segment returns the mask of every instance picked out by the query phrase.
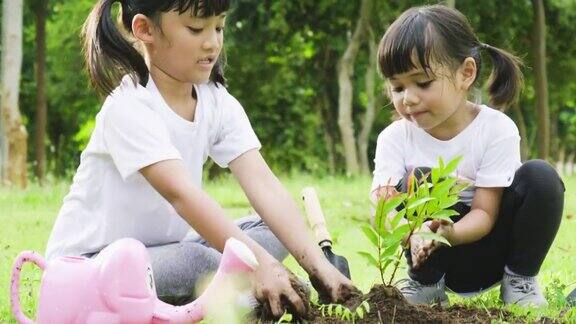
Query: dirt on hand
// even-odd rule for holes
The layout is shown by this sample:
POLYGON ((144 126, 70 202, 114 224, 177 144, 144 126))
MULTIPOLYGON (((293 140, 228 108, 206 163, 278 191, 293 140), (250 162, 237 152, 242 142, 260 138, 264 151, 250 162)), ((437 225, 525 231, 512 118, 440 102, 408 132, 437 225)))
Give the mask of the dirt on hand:
MULTIPOLYGON (((299 322, 309 320, 311 312, 310 309, 310 291, 307 286, 290 271, 286 270, 289 274, 289 279, 292 287, 303 301, 306 311, 304 314, 299 314, 294 306, 285 296, 281 296, 282 309, 284 309, 293 316, 293 322, 299 322)), ((266 302, 258 304, 254 311, 253 316, 256 322, 259 320, 264 323, 271 321, 276 321, 280 318, 273 315, 270 305, 266 300, 266 302)))
POLYGON ((336 296, 335 300, 332 299, 331 294, 331 289, 325 283, 314 276, 311 276, 310 279, 312 285, 318 293, 319 297, 319 301, 321 304, 338 303, 345 303, 349 300, 353 298, 358 296, 362 296, 362 292, 354 287, 343 286, 339 287, 337 296, 336 296))

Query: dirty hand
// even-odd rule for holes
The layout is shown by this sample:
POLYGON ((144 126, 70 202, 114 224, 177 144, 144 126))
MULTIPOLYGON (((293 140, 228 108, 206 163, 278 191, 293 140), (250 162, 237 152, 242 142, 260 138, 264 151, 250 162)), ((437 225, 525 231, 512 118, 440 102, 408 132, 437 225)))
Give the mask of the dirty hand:
POLYGON ((279 262, 272 257, 266 261, 262 262, 255 271, 254 279, 255 281, 255 296, 257 300, 263 304, 268 304, 273 315, 279 318, 288 307, 290 312, 295 311, 299 315, 306 315, 309 306, 305 304, 302 298, 296 291, 293 285, 298 285, 298 281, 294 275, 279 262))
MULTIPOLYGON (((428 226, 431 231, 444 237, 451 245, 455 245, 456 237, 454 227, 454 223, 449 220, 442 219, 440 220, 434 220, 429 222, 428 226)), ((444 245, 444 243, 437 241, 433 241, 434 245, 435 245, 434 249, 444 245)))
MULTIPOLYGON (((427 253, 425 248, 430 246, 431 240, 425 239, 416 233, 415 233, 410 236, 409 241, 411 256, 412 264, 412 268, 416 269, 420 267, 424 261, 428 258, 429 254, 427 253)), ((422 231, 430 231, 428 227, 424 226, 422 231)))
MULTIPOLYGON (((439 241, 419 238, 415 238, 414 243, 415 247, 412 247, 412 241, 411 243, 411 247, 413 266, 415 268, 419 267, 436 249, 445 245, 445 244, 439 241)), ((446 220, 432 220, 424 223, 423 230, 433 232, 442 236, 452 243, 455 236, 453 222, 446 220)), ((412 235, 414 236, 418 237, 418 235, 412 235)))
POLYGON ((361 293, 354 285, 351 280, 346 277, 325 259, 309 274, 311 283, 318 292, 319 294, 319 299, 321 303, 342 303, 344 302, 353 296, 361 293))

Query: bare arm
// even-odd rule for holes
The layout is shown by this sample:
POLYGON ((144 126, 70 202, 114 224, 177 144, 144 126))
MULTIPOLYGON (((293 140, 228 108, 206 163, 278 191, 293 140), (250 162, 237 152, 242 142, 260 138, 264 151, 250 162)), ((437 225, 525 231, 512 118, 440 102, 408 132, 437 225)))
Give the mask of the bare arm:
POLYGON ((246 243, 255 254, 259 262, 271 257, 262 247, 252 240, 233 223, 225 214, 222 208, 209 196, 202 190, 192 183, 184 166, 180 160, 166 160, 147 166, 140 171, 147 180, 175 209, 178 214, 182 217, 208 242, 218 250, 222 252, 226 239, 234 237, 246 243))
POLYGON ((453 233, 449 234, 447 238, 453 246, 455 245, 471 243, 479 240, 491 231, 496 221, 502 196, 503 188, 477 188, 475 193, 470 212, 453 225, 453 233))
POLYGON ((340 303, 348 299, 352 294, 360 293, 353 285, 353 283, 328 262, 318 246, 312 239, 311 233, 305 225, 298 207, 292 198, 269 168, 259 152, 255 149, 245 153, 233 161, 229 166, 245 192, 252 205, 275 234, 296 259, 301 266, 308 272, 313 286, 317 289, 320 295, 320 299, 340 303))
POLYGON ((245 153, 230 163, 229 167, 239 182, 256 211, 285 246, 308 273, 315 272, 319 262, 324 263, 326 260, 317 244, 313 241, 311 233, 305 224, 299 208, 293 199, 267 165, 259 151, 252 150, 245 153))
POLYGON ((306 306, 290 284, 289 274, 282 265, 263 248, 244 233, 229 219, 225 215, 223 209, 210 197, 203 191, 190 182, 186 169, 180 160, 165 160, 144 168, 140 171, 150 184, 174 207, 178 214, 182 217, 208 242, 219 251, 223 250, 225 242, 229 237, 234 237, 247 244, 257 258, 259 265, 255 272, 255 297, 261 301, 267 300, 273 313, 277 316, 281 315, 283 311, 281 296, 285 296, 301 315, 305 312, 306 306))

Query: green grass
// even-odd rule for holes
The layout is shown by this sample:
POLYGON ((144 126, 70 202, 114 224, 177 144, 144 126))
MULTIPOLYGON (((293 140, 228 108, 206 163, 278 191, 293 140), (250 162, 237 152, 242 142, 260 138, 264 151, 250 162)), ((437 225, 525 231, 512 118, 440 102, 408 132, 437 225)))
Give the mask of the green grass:
MULTIPOLYGON (((52 224, 56 216, 62 200, 68 189, 68 183, 57 183, 43 188, 33 184, 25 191, 0 189, 0 323, 15 323, 10 311, 8 294, 12 261, 21 250, 35 250, 43 253, 52 224)), ((302 176, 281 179, 298 202, 300 190, 305 186, 314 185, 317 190, 326 216, 329 229, 335 240, 334 253, 346 256, 350 264, 353 280, 360 289, 366 292, 373 284, 379 282, 379 276, 376 269, 372 269, 356 252, 369 249, 369 244, 359 229, 360 225, 368 221, 369 217, 370 205, 367 199, 370 182, 369 178, 316 178, 302 176)), ((530 318, 536 318, 543 315, 569 322, 576 322, 576 308, 566 309, 561 299, 555 296, 565 295, 576 286, 576 243, 573 238, 576 230, 576 199, 572 193, 576 190, 576 178, 566 179, 567 192, 566 196, 565 213, 559 233, 541 270, 539 280, 546 289, 551 306, 543 310, 525 310, 507 307, 515 313, 530 318)), ((231 178, 225 177, 220 180, 208 183, 205 189, 222 204, 232 217, 236 218, 252 212, 249 203, 237 184, 231 178)), ((21 282, 21 300, 26 313, 30 316, 35 314, 40 272, 31 265, 24 266, 21 282)), ((503 307, 499 301, 497 288, 489 292, 467 300, 451 294, 451 301, 483 307, 503 307)), ((305 275, 291 257, 286 262, 287 266, 299 275, 305 275)), ((399 273, 403 276, 405 271, 400 269, 399 273)))

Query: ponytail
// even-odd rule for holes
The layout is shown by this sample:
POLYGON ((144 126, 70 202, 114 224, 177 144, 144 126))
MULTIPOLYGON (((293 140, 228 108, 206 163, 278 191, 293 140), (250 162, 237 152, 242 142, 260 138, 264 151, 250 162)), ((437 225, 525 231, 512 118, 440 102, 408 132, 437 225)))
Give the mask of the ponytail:
POLYGON ((488 90, 490 98, 490 104, 496 107, 505 107, 515 103, 518 98, 523 82, 523 76, 520 68, 522 64, 521 60, 515 56, 501 49, 485 44, 480 44, 480 48, 486 51, 492 60, 493 66, 488 83, 488 90))
POLYGON ((120 0, 98 0, 84 24, 82 34, 84 41, 84 50, 86 63, 91 81, 98 93, 105 95, 109 95, 118 84, 123 76, 127 74, 131 77, 135 84, 139 83, 144 86, 147 84, 149 71, 143 57, 124 37, 118 29, 112 17, 111 11, 113 3, 117 1, 121 3, 123 16, 125 8, 124 1, 120 0))

